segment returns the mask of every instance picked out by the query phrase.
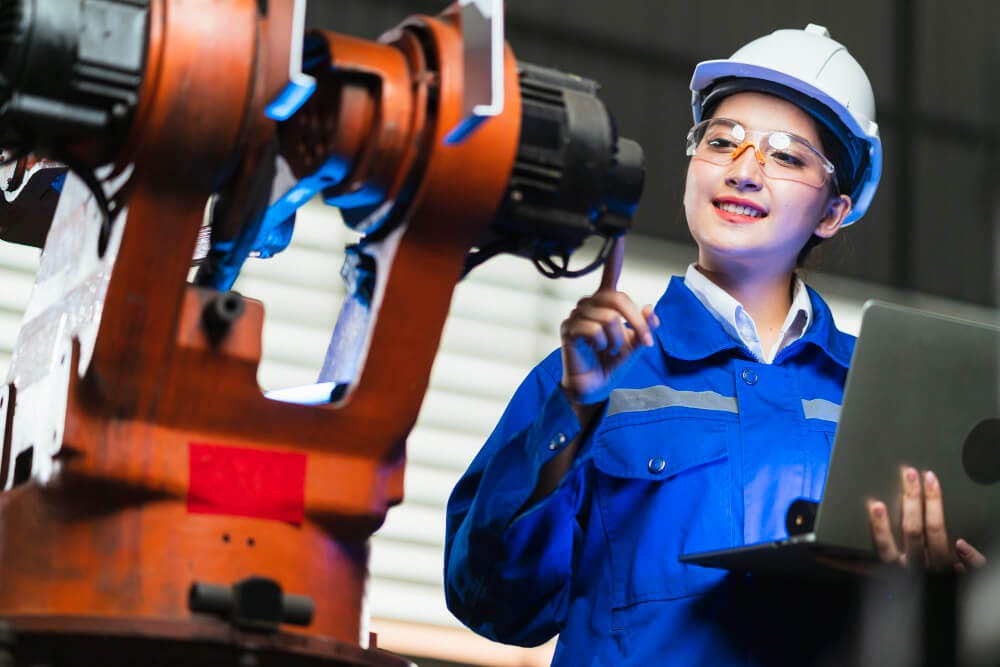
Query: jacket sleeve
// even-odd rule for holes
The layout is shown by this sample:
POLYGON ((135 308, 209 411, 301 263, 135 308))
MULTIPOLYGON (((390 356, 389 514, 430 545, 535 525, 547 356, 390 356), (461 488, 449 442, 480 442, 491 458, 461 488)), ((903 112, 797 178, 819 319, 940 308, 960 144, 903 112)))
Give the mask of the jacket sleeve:
POLYGON ((590 444, 582 442, 573 465, 556 490, 529 508, 523 508, 538 480, 540 468, 581 432, 579 424, 571 406, 558 387, 559 360, 557 351, 542 363, 521 384, 491 436, 457 484, 448 502, 444 576, 447 607, 471 629, 493 640, 525 646, 539 645, 560 631, 568 609, 574 547, 581 534, 577 514, 585 491, 584 466, 590 444))

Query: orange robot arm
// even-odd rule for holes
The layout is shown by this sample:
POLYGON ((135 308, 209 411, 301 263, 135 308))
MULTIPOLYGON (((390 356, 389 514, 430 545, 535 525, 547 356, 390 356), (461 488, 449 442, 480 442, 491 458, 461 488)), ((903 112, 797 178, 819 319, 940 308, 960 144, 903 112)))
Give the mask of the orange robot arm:
POLYGON ((589 234, 618 235, 626 231, 642 182, 641 150, 616 134, 592 82, 518 62, 508 47, 502 52, 504 110, 456 140, 456 128, 469 128, 462 23, 470 4, 453 6, 437 17, 412 17, 374 43, 324 31, 301 36, 301 1, 27 0, 5 4, 25 11, 4 24, 11 47, 1 65, 0 143, 17 156, 32 154, 65 164, 70 170, 51 218, 35 288, 0 399, 0 619, 18 635, 18 649, 37 663, 91 665, 93 652, 128 643, 131 651, 102 650, 102 664, 133 664, 142 649, 166 652, 187 664, 211 647, 280 657, 280 664, 393 665, 402 663, 366 648, 361 616, 369 537, 401 497, 406 441, 420 407, 455 284, 472 266, 497 251, 520 253, 551 274, 567 273, 567 257, 589 234), (248 253, 281 250, 280 228, 309 191, 320 192, 366 237, 352 253, 347 317, 362 317, 366 334, 341 342, 325 373, 332 383, 328 401, 302 405, 267 399, 257 385, 263 306, 226 290, 248 253), (208 199, 214 195, 211 248, 193 285, 186 280, 208 199), (310 87, 309 100, 288 101, 289 84, 310 87), (54 654, 69 639, 86 650, 54 654), (274 111, 277 100, 291 103, 291 115, 274 111), (303 74, 294 66, 300 43, 303 74))

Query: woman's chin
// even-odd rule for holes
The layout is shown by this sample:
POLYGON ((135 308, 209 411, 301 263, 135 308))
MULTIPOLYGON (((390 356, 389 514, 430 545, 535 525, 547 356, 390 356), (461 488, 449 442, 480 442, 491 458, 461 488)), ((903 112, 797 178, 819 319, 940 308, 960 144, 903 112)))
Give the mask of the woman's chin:
POLYGON ((695 240, 701 251, 717 256, 750 257, 760 254, 765 245, 759 237, 759 234, 750 233, 744 228, 739 228, 735 230, 714 228, 705 233, 695 236, 695 240))

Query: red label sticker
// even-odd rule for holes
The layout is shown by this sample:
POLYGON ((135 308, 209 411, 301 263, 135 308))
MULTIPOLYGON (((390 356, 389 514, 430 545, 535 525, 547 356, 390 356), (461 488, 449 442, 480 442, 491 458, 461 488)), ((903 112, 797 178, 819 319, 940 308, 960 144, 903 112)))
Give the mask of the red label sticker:
POLYGON ((306 455, 301 453, 279 452, 190 442, 189 447, 190 476, 187 506, 190 513, 233 515, 275 520, 298 524, 304 519, 306 455))

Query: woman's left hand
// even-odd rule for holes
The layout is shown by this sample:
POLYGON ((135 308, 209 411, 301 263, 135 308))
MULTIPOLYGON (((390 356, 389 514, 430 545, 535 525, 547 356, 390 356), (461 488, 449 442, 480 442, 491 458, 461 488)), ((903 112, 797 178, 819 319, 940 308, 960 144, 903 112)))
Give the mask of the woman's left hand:
POLYGON ((983 567, 987 562, 985 556, 962 538, 951 544, 946 530, 941 487, 936 475, 931 471, 920 472, 913 467, 905 466, 901 468, 902 494, 901 498, 902 512, 901 524, 902 544, 898 544, 893 532, 886 504, 878 499, 868 502, 869 519, 875 548, 880 560, 885 563, 893 563, 936 571, 953 570, 961 572, 971 569, 983 567))

